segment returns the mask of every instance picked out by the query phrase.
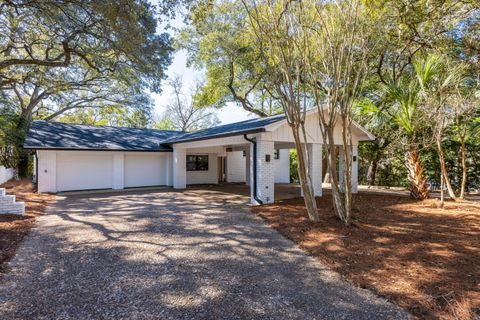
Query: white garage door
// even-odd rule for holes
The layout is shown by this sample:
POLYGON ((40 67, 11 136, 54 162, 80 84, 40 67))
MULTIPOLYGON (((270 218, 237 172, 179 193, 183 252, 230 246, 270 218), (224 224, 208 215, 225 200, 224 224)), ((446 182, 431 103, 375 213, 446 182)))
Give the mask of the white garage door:
POLYGON ((124 179, 125 187, 132 187, 151 186, 166 185, 165 155, 155 153, 125 153, 124 166, 125 164, 124 179))
POLYGON ((108 189, 113 187, 113 157, 111 153, 107 152, 84 152, 77 151, 73 152, 57 152, 57 191, 79 190, 98 189, 108 189))

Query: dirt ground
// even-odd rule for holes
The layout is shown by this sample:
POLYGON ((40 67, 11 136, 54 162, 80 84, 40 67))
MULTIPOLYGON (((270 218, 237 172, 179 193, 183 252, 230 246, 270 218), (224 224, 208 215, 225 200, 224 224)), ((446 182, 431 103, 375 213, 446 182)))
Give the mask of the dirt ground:
POLYGON ((364 192, 354 196, 354 226, 344 227, 333 214, 331 199, 329 194, 317 199, 320 215, 320 222, 312 223, 307 220, 303 199, 292 199, 253 208, 254 212, 268 221, 271 226, 298 244, 312 255, 328 265, 345 277, 349 281, 361 287, 371 289, 396 304, 408 310, 420 319, 472 319, 480 316, 480 202, 465 201, 461 202, 448 202, 443 209, 438 208, 439 200, 415 201, 403 195, 370 193, 364 192))
POLYGON ((55 201, 56 196, 48 194, 39 194, 34 192, 34 187, 30 180, 18 180, 20 181, 11 180, 0 186, 6 188, 7 194, 16 196, 16 201, 21 201, 25 202, 25 216, 11 215, 0 215, 0 272, 4 272, 4 263, 14 255, 17 247, 23 238, 29 231, 37 217, 43 214, 45 209, 51 202, 55 201))

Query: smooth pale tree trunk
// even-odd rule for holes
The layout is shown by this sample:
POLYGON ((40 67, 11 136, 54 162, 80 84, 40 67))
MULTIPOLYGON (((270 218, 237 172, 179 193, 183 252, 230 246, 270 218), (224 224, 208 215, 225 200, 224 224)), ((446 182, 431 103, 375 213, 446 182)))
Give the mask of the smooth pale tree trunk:
POLYGON ((352 195, 352 156, 351 133, 351 127, 350 123, 345 115, 342 115, 342 137, 343 145, 339 147, 342 148, 344 157, 343 158, 344 162, 343 167, 343 177, 344 191, 342 195, 343 205, 343 212, 341 212, 340 218, 347 226, 351 224, 352 195))
POLYGON ((408 179, 409 183, 410 195, 415 199, 423 200, 429 197, 429 191, 426 183, 426 179, 423 173, 423 167, 418 150, 414 146, 410 146, 405 156, 407 171, 408 169, 408 179))
POLYGON ((330 183, 330 176, 329 172, 328 163, 327 157, 324 157, 322 160, 323 176, 322 174, 323 179, 323 183, 330 183))
POLYGON ((441 140, 437 137, 436 139, 437 151, 439 158, 441 169, 441 174, 443 178, 443 181, 447 188, 449 195, 450 198, 455 201, 456 200, 456 196, 452 186, 449 179, 444 156, 443 149, 441 144, 441 140))
POLYGON ((445 180, 443 175, 442 173, 440 179, 441 181, 440 186, 440 190, 441 202, 440 207, 443 208, 444 206, 444 196, 445 180))
POLYGON ((344 199, 340 190, 339 185, 339 178, 337 174, 336 162, 337 156, 336 151, 336 147, 334 143, 334 134, 333 129, 329 127, 326 130, 327 141, 324 140, 324 144, 328 144, 328 153, 327 157, 331 183, 331 188, 334 210, 339 219, 348 225, 350 222, 348 218, 346 219, 345 211, 346 211, 344 199))
POLYGON ((460 194, 459 198, 463 200, 464 199, 465 199, 466 188, 467 178, 467 167, 466 150, 465 141, 466 133, 466 129, 461 130, 460 126, 461 125, 457 124, 457 130, 460 138, 461 148, 461 155, 462 173, 462 177, 460 194))
POLYGON ((306 144, 302 143, 300 137, 299 128, 294 125, 290 125, 293 135, 297 151, 298 171, 300 183, 302 190, 303 196, 309 219, 315 222, 319 221, 319 216, 315 198, 310 177, 308 170, 308 162, 306 148, 306 144))
MULTIPOLYGON (((326 169, 326 172, 323 181, 325 183, 331 184, 331 178, 328 161, 328 155, 324 158, 325 162, 323 164, 326 169)), ((339 148, 336 146, 334 146, 334 150, 333 151, 335 155, 335 159, 337 159, 339 152, 339 148)), ((335 161, 334 164, 335 166, 335 161)))

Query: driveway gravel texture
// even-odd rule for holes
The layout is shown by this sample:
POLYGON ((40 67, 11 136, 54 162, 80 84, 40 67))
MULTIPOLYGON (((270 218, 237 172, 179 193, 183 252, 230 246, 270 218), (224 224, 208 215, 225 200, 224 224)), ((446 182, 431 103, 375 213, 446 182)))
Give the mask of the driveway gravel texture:
POLYGON ((406 312, 369 292, 346 283, 336 274, 309 256, 292 242, 267 226, 264 221, 249 212, 248 199, 244 196, 206 189, 188 189, 184 192, 164 191, 137 191, 113 194, 68 196, 56 202, 38 222, 7 266, 7 272, 0 277, 0 318, 5 319, 281 319, 404 319, 411 318, 406 312))

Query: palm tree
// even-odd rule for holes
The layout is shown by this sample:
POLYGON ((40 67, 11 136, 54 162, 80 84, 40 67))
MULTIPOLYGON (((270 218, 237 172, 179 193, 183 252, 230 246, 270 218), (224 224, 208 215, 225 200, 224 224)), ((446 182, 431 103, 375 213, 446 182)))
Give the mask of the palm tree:
POLYGON ((428 198, 429 193, 423 167, 420 156, 418 138, 422 115, 419 109, 420 92, 421 88, 416 80, 402 78, 396 82, 392 81, 388 82, 385 86, 385 97, 388 107, 388 112, 391 116, 391 119, 398 125, 405 134, 406 138, 405 159, 405 164, 407 168, 410 194, 413 198, 422 200, 428 198))

